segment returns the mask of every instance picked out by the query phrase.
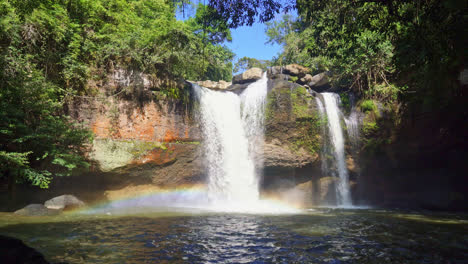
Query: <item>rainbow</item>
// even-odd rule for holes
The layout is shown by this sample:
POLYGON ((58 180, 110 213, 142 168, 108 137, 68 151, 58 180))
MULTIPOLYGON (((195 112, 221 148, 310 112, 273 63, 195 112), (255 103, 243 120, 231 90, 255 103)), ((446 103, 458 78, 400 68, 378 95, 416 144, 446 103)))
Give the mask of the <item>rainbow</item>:
POLYGON ((123 189, 105 192, 106 200, 100 201, 83 208, 75 210, 70 213, 82 215, 121 215, 142 214, 160 212, 179 212, 192 213, 215 212, 244 213, 274 214, 293 213, 298 213, 302 211, 297 208, 297 206, 289 204, 276 197, 270 197, 260 200, 256 203, 243 204, 234 202, 229 202, 211 203, 208 197, 206 189, 204 185, 186 185, 175 188, 162 188, 151 185, 128 186, 123 189))

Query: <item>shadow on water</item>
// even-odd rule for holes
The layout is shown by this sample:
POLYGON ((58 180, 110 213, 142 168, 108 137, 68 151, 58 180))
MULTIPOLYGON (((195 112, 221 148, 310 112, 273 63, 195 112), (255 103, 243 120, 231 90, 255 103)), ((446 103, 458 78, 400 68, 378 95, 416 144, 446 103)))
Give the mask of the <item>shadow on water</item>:
POLYGON ((71 216, 65 219, 43 218, 37 222, 9 223, 0 227, 0 234, 19 238, 45 255, 48 260, 55 262, 80 263, 281 263, 466 263, 468 243, 468 230, 466 218, 451 216, 438 216, 369 210, 349 210, 321 209, 310 214, 298 215, 253 215, 237 214, 159 215, 115 217, 97 216, 87 217, 71 216))

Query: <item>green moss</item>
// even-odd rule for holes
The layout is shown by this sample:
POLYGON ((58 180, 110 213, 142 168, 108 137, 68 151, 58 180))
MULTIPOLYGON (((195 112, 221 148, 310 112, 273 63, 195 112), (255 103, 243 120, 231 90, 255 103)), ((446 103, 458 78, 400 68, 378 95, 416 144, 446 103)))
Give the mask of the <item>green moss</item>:
POLYGON ((137 141, 136 141, 132 141, 133 147, 130 152, 135 158, 137 158, 156 148, 163 149, 161 150, 166 150, 167 148, 164 143, 158 142, 137 141))
POLYGON ((297 118, 307 118, 311 117, 311 115, 308 103, 306 96, 307 95, 307 91, 305 87, 300 86, 291 92, 292 109, 293 113, 296 117, 297 118))
POLYGON ((369 112, 373 112, 377 110, 377 106, 375 104, 373 100, 365 100, 361 102, 360 107, 361 111, 366 113, 369 112))
POLYGON ((298 151, 302 148, 311 154, 318 153, 320 149, 321 143, 320 129, 323 121, 319 116, 315 115, 308 119, 304 120, 296 121, 296 128, 298 131, 299 136, 292 141, 291 146, 292 151, 298 151))
POLYGON ((291 76, 288 81, 292 82, 296 82, 298 79, 298 77, 296 76, 291 76))
POLYGON ((274 90, 273 92, 269 93, 267 97, 267 100, 265 112, 265 117, 267 122, 270 120, 274 119, 275 108, 276 102, 276 98, 274 90))
POLYGON ((375 121, 371 122, 364 122, 362 130, 365 135, 370 135, 378 131, 379 127, 375 121))
POLYGON ((177 140, 173 143, 179 144, 192 145, 199 145, 202 143, 198 141, 181 141, 177 140))
POLYGON ((98 162, 102 170, 107 171, 113 170, 113 169, 127 165, 133 160, 138 158, 150 151, 157 148, 163 150, 167 149, 164 143, 158 142, 151 142, 136 140, 124 140, 102 139, 95 139, 93 142, 93 148, 90 157, 98 162))

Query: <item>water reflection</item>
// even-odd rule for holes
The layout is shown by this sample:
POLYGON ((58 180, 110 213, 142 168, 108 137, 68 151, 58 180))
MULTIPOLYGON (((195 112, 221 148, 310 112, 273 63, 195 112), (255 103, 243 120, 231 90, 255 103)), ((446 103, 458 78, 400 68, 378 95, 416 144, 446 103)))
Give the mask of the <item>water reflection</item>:
POLYGON ((201 226, 196 221, 190 224, 194 226, 193 231, 198 234, 199 239, 198 243, 203 246, 205 250, 201 255, 203 262, 208 263, 228 262, 243 263, 249 263, 254 261, 260 256, 265 256, 277 249, 274 245, 269 233, 265 227, 261 228, 259 223, 264 220, 258 217, 246 216, 227 215, 225 216, 213 216, 206 219, 205 224, 201 226))
POLYGON ((144 216, 120 217, 97 216, 86 218, 42 218, 42 223, 35 220, 21 220, 14 224, 11 218, 0 217, 0 234, 19 238, 43 253, 50 261, 72 263, 445 263, 466 263, 468 242, 466 217, 454 216, 437 216, 425 215, 424 219, 444 219, 445 222, 435 221, 423 221, 412 214, 366 210, 320 210, 307 215, 283 215, 279 216, 234 214, 172 215, 161 214, 144 216), (4 219, 8 219, 8 225, 1 224, 4 219), (401 215, 412 216, 406 218, 401 215))

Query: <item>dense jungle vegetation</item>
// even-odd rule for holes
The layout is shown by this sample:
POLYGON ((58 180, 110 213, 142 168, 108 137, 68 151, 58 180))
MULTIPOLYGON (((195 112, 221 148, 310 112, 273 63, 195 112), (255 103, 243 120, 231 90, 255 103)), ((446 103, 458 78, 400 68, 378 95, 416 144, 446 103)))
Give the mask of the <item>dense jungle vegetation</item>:
MULTIPOLYGON (((268 23, 267 35, 271 43, 281 44, 284 50, 270 62, 241 57, 235 66, 235 72, 253 66, 263 67, 296 63, 309 67, 313 73, 328 71, 332 73, 333 85, 342 90, 351 90, 364 99, 403 106, 401 115, 419 116, 429 113, 444 131, 446 136, 460 136, 467 131, 466 88, 459 84, 460 72, 465 68, 466 52, 466 1, 458 0, 399 1, 343 0, 320 1, 316 0, 274 0, 258 1, 236 0, 230 1, 212 0, 203 5, 184 0, 0 0, 0 173, 11 181, 27 181, 46 188, 52 176, 66 174, 78 166, 87 166, 82 153, 91 136, 87 130, 64 115, 63 107, 67 100, 76 95, 91 95, 95 92, 86 86, 89 80, 106 78, 106 74, 117 68, 137 70, 159 79, 231 79, 234 54, 222 44, 231 39, 230 28, 253 24, 256 20, 268 23), (196 15, 184 21, 177 20, 175 12, 188 5, 197 7, 196 15), (284 15, 281 20, 270 22, 279 12, 297 10, 297 15, 284 15)), ((177 94, 173 87, 161 87, 169 93, 177 94)), ((373 108, 372 102, 367 101, 368 107, 373 108)))
MULTIPOLYGON (((48 186, 52 176, 69 174, 75 167, 88 165, 83 158, 84 146, 92 136, 85 128, 69 119, 62 109, 67 100, 77 95, 93 96, 96 92, 86 86, 89 80, 106 78, 107 74, 116 69, 135 70, 161 80, 182 78, 189 79, 230 79, 234 54, 221 43, 230 39, 230 31, 225 21, 210 7, 199 5, 195 16, 184 21, 177 20, 175 13, 180 3, 163 0, 139 0, 135 1, 113 0, 0 0, 0 173, 12 183, 26 181, 44 188, 48 186)), ((164 92, 176 97, 178 92, 173 86, 161 87, 164 92)))

